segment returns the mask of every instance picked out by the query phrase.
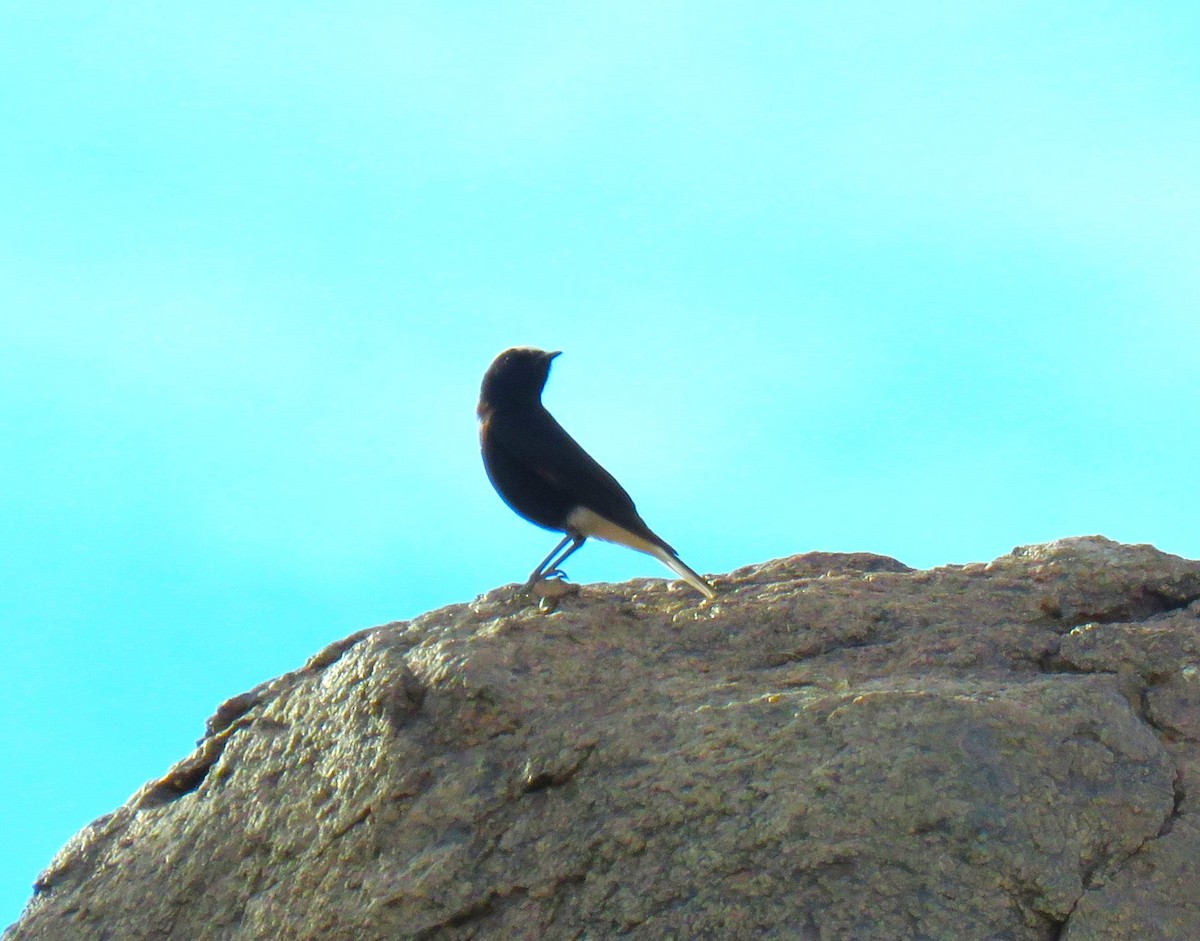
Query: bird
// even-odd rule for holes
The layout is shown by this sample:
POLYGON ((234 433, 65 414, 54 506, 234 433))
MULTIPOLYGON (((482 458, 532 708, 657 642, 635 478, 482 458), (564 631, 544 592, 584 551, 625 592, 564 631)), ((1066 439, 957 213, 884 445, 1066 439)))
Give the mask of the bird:
POLYGON ((523 587, 528 588, 544 578, 565 577, 560 565, 591 537, 632 548, 657 558, 708 600, 716 598, 715 588, 680 559, 678 553, 644 523, 627 491, 565 431, 540 401, 552 362, 562 351, 549 352, 531 347, 513 347, 497 355, 483 377, 478 408, 481 451, 487 476, 503 501, 520 516, 538 526, 566 534, 552 552, 533 571, 523 587))

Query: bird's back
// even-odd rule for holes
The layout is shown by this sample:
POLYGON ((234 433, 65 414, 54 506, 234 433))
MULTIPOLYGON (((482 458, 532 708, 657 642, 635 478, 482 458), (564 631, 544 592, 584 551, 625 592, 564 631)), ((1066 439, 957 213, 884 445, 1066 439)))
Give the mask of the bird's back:
POLYGON ((484 463, 491 481, 506 503, 517 513, 544 528, 567 531, 569 513, 578 508, 585 508, 669 551, 674 551, 650 529, 640 517, 631 498, 618 481, 581 447, 542 405, 537 404, 518 407, 490 409, 482 418, 481 439, 484 463))

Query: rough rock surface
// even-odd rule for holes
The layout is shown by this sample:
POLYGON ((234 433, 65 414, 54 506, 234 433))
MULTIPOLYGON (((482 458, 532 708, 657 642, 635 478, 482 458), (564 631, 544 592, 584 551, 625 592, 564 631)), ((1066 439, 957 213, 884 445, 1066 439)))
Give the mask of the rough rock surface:
POLYGON ((915 571, 883 556, 814 553, 741 569, 719 580, 719 601, 699 606, 692 593, 653 581, 588 586, 552 600, 553 612, 513 603, 511 587, 416 619, 361 632, 321 652, 303 668, 223 704, 194 754, 73 839, 42 874, 29 907, 5 941, 525 939, 956 939, 1188 939, 1200 938, 1200 563, 1090 536, 1020 549, 991 563, 915 571))

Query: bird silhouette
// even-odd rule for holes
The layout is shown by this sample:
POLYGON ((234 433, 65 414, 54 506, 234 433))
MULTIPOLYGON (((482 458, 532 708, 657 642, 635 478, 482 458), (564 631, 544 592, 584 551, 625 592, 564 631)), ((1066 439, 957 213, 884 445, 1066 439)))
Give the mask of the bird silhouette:
POLYGON ((526 587, 546 577, 564 576, 560 565, 591 536, 653 555, 709 600, 716 598, 714 587, 682 561, 675 550, 646 525, 625 489, 563 429, 540 401, 552 361, 560 354, 529 347, 516 347, 499 354, 484 375, 478 409, 482 457, 488 477, 501 498, 517 514, 540 527, 565 533, 564 538, 530 575, 526 587))

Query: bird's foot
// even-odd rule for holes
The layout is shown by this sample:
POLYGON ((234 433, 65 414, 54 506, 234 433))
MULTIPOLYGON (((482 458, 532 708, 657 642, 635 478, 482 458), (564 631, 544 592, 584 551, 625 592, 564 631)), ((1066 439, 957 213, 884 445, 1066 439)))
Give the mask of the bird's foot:
POLYGON ((536 602, 539 608, 546 612, 554 610, 561 598, 579 591, 579 586, 567 582, 564 572, 552 571, 540 574, 537 578, 527 581, 518 592, 518 596, 536 602))
POLYGON ((522 586, 522 592, 532 591, 535 587, 544 585, 548 583, 563 583, 569 581, 569 577, 565 571, 557 567, 547 570, 536 570, 522 586))

